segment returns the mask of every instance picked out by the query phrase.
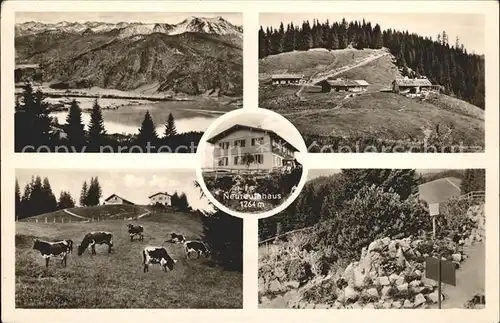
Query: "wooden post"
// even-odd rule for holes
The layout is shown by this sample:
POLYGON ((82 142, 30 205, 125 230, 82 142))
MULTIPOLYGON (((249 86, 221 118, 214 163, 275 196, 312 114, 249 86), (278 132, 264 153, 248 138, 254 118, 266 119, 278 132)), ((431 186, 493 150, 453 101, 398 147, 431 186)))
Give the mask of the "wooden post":
POLYGON ((47 217, 45 217, 45 223, 47 223, 47 217))
POLYGON ((438 270, 438 309, 441 309, 441 304, 442 290, 442 286, 441 278, 442 280, 441 260, 441 255, 439 255, 438 270))
POLYGON ((38 223, 38 218, 37 219, 36 217, 35 222, 38 223))
POLYGON ((56 223, 56 218, 54 216, 53 220, 53 223, 56 223))
POLYGON ((64 218, 61 218, 61 223, 64 223, 64 218))
POLYGON ((432 236, 435 241, 436 237, 436 216, 433 216, 432 219, 433 235, 434 236, 432 236))

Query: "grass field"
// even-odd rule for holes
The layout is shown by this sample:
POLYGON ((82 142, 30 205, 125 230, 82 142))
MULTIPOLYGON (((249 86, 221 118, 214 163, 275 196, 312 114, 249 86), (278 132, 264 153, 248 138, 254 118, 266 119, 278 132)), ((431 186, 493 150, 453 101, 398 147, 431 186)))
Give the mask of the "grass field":
MULTIPOLYGON (((139 216, 147 211, 144 207, 137 205, 97 205, 99 206, 77 207, 68 209, 68 211, 82 217, 90 219, 94 218, 102 220, 107 219, 120 219, 139 216)), ((86 220, 71 215, 61 210, 59 210, 54 212, 42 214, 20 220, 24 222, 34 222, 37 218, 39 222, 45 222, 45 218, 47 218, 47 222, 51 222, 55 219, 56 222, 61 222, 62 219, 64 222, 73 221, 84 221, 86 220)))
POLYGON ((364 49, 366 50, 344 49, 342 50, 329 51, 323 50, 297 51, 277 54, 266 57, 260 60, 259 65, 259 79, 268 79, 271 74, 288 73, 301 73, 308 77, 315 73, 323 71, 327 67, 332 68, 341 67, 349 64, 355 61, 361 60, 369 56, 380 52, 380 50, 364 49))
POLYGON ((110 220, 88 223, 34 223, 20 222, 16 223, 16 287, 15 302, 17 308, 242 308, 242 274, 223 270, 205 258, 186 260, 181 246, 164 242, 172 231, 183 234, 190 238, 201 237, 203 231, 200 219, 193 214, 171 213, 153 213, 138 221, 130 222, 143 225, 145 229, 144 242, 130 241, 126 225, 129 221, 117 220, 110 220), (48 271, 44 267, 44 261, 38 252, 32 249, 32 238, 37 238, 49 240, 72 239, 76 244, 80 243, 85 234, 97 230, 105 230, 114 233, 114 250, 108 255, 106 246, 96 246, 97 255, 93 256, 85 252, 80 258, 75 252, 68 257, 68 263, 65 269, 57 259, 51 259, 48 271), (166 273, 161 271, 159 265, 152 265, 148 274, 142 271, 142 250, 146 245, 165 246, 173 258, 178 260, 174 270, 166 273))
POLYGON ((299 73, 307 75, 334 69, 343 66, 354 66, 356 62, 377 54, 375 50, 343 50, 330 52, 324 51, 291 52, 267 57, 259 61, 260 82, 259 91, 259 107, 275 111, 283 115, 294 124, 304 138, 308 146, 315 141, 320 145, 330 145, 336 141, 349 142, 362 137, 394 144, 416 142, 422 142, 426 132, 433 131, 438 126, 445 132, 450 129, 447 145, 460 145, 473 150, 484 148, 484 111, 477 107, 459 99, 442 94, 424 101, 392 93, 378 91, 390 87, 393 80, 401 75, 391 55, 386 55, 371 61, 362 66, 352 68, 334 76, 350 79, 364 79, 370 84, 367 92, 352 96, 345 92, 337 92, 321 93, 317 87, 306 87, 296 96, 300 86, 276 87, 269 84, 270 74, 288 72, 299 73))

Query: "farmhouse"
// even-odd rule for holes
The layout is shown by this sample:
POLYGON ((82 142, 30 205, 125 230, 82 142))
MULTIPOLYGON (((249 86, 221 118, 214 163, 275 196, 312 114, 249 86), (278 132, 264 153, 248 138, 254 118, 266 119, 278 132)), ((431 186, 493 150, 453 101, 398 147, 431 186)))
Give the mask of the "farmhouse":
POLYGON ((294 153, 299 150, 273 131, 257 127, 237 124, 206 140, 215 146, 213 153, 214 164, 214 168, 223 169, 270 169, 284 166, 289 159, 294 157, 294 153))
POLYGON ((340 79, 330 80, 331 79, 321 81, 316 84, 322 87, 322 92, 329 92, 333 90, 337 92, 341 91, 354 92, 360 92, 365 91, 369 85, 365 80, 354 80, 342 79, 338 78, 340 79))
POLYGON ((112 195, 105 199, 104 202, 105 205, 126 205, 124 204, 130 205, 134 205, 134 203, 127 200, 115 194, 112 194, 112 195))
POLYGON ((424 78, 408 79, 410 78, 405 78, 401 79, 395 79, 392 83, 392 91, 395 93, 402 93, 417 94, 423 91, 439 91, 441 87, 438 85, 433 85, 428 79, 424 78))
POLYGON ((276 74, 271 76, 273 86, 274 85, 284 85, 295 84, 299 84, 303 83, 304 79, 304 75, 292 74, 276 74))
POLYGON ((150 201, 150 205, 151 205, 161 204, 167 206, 171 206, 171 195, 166 192, 158 192, 148 197, 150 201))

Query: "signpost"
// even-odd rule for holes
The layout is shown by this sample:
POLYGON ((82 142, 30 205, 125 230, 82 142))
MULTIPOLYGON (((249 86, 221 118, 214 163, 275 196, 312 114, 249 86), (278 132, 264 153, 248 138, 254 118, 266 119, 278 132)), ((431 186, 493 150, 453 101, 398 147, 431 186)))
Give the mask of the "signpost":
POLYGON ((434 280, 438 281, 438 308, 441 309, 441 301, 442 295, 441 282, 452 286, 456 286, 456 266, 453 262, 432 257, 427 257, 425 263, 425 277, 434 280))
POLYGON ((440 214, 440 212, 439 203, 431 203, 433 204, 429 204, 429 211, 431 218, 432 216, 433 235, 433 239, 437 238, 436 237, 436 216, 440 214))

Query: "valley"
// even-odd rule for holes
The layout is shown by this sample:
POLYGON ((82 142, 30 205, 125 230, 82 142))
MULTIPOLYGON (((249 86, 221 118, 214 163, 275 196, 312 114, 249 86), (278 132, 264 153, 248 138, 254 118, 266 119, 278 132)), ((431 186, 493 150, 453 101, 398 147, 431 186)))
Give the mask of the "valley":
MULTIPOLYGON (((177 134, 202 133, 217 116, 242 107, 243 68, 242 47, 242 27, 232 24, 221 16, 209 18, 190 16, 177 23, 113 22, 99 21, 50 23, 31 21, 16 24, 15 33, 16 67, 14 75, 17 99, 22 112, 28 106, 23 103, 25 86, 29 82, 35 91, 40 90, 51 121, 51 133, 56 132, 59 139, 47 138, 43 140, 50 147, 68 135, 64 133, 72 100, 76 101, 81 111, 81 122, 87 132, 91 121, 92 108, 96 99, 101 111, 103 127, 108 135, 120 135, 129 143, 140 131, 141 124, 150 116, 159 137, 165 132, 165 125, 172 116, 175 120, 175 130, 177 134)), ((173 139, 174 148, 192 139, 185 137, 173 139)), ((16 144, 21 149, 34 140, 27 138, 16 144)))

